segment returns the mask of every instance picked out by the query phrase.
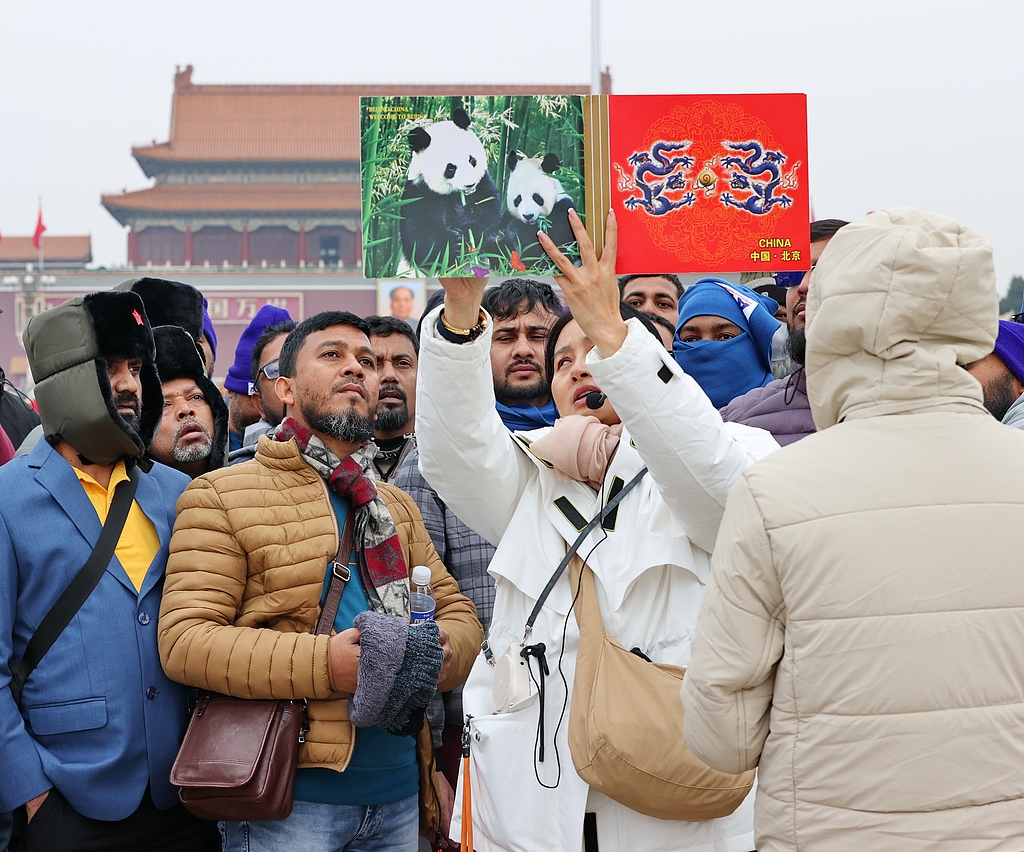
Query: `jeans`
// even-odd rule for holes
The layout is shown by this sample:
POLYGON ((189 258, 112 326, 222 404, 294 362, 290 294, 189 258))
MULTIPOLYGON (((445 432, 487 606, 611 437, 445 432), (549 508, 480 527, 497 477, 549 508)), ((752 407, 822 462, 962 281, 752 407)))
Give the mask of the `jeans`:
POLYGON ((370 806, 324 804, 295 800, 291 814, 287 819, 276 821, 225 822, 220 824, 223 841, 223 852, 344 852, 417 852, 419 812, 417 794, 397 802, 370 806))

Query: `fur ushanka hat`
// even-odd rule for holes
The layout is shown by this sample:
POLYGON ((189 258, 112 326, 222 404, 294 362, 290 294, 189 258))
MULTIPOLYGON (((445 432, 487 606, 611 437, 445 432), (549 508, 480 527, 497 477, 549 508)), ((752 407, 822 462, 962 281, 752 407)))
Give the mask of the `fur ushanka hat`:
POLYGON ((77 297, 31 318, 24 333, 24 344, 35 384, 36 399, 45 436, 60 436, 90 462, 102 465, 141 457, 158 429, 162 414, 162 391, 156 369, 154 337, 141 297, 135 293, 110 291, 77 297), (141 410, 139 431, 134 430, 117 412, 107 371, 108 359, 140 359, 141 410))
POLYGON ((153 331, 156 347, 156 360, 159 377, 162 383, 181 378, 193 379, 213 411, 214 424, 213 447, 206 470, 210 471, 223 467, 227 462, 228 440, 228 408, 215 384, 206 375, 204 362, 200 350, 190 334, 180 327, 169 325, 156 327, 153 331))
MULTIPOLYGON (((113 289, 120 291, 129 291, 137 293, 143 300, 151 325, 155 329, 162 326, 177 326, 184 329, 198 343, 204 331, 204 318, 203 297, 199 290, 190 284, 164 279, 147 277, 126 280, 113 289)), ((201 353, 201 359, 205 362, 205 358, 201 353)))

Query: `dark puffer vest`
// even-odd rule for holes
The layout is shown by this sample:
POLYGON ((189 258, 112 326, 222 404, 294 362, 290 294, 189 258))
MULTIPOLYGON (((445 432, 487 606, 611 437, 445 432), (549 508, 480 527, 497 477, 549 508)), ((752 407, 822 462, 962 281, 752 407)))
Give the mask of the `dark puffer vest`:
POLYGON ((785 378, 774 380, 764 387, 754 389, 732 400, 720 413, 726 422, 735 422, 764 429, 770 432, 780 446, 785 446, 816 432, 806 388, 806 376, 803 366, 794 362, 791 374, 785 378))

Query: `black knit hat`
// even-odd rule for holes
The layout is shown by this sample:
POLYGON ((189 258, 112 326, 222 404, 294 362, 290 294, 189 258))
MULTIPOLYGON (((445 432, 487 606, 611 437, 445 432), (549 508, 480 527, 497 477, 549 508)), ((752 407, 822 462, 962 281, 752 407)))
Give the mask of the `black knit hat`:
POLYGON ((109 465, 120 459, 141 457, 157 430, 162 414, 161 384, 156 371, 153 335, 142 300, 136 293, 109 291, 78 297, 31 318, 24 334, 25 349, 36 386, 35 394, 45 435, 61 437, 92 463, 109 465), (139 359, 142 363, 139 378, 141 389, 140 425, 136 432, 117 411, 107 372, 109 359, 139 359))

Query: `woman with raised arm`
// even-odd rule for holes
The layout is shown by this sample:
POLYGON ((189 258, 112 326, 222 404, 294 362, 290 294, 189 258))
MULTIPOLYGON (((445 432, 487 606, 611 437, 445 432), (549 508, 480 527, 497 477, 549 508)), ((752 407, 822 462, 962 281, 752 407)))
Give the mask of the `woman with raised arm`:
POLYGON ((541 233, 540 240, 565 278, 559 280, 570 310, 553 327, 546 351, 551 392, 560 416, 554 427, 510 434, 495 412, 489 356, 490 320, 480 308, 484 279, 445 279, 445 305, 424 318, 416 411, 421 472, 456 514, 498 548, 489 568, 497 586, 491 633, 466 685, 463 704, 470 719, 474 834, 477 850, 566 851, 582 847, 587 813, 587 836, 605 852, 620 850, 746 852, 754 848, 750 798, 728 817, 701 822, 669 821, 643 815, 591 789, 575 771, 569 752, 567 730, 579 633, 572 609, 577 589, 566 570, 543 597, 556 567, 589 520, 646 466, 650 471, 582 542, 579 553, 593 573, 604 627, 627 649, 635 648, 653 661, 684 666, 710 565, 710 555, 730 485, 748 465, 778 446, 761 430, 725 423, 697 384, 682 371, 641 317, 624 318, 615 277, 616 224, 608 214, 605 250, 600 260, 574 211, 569 217, 581 248, 582 268, 575 268, 541 233), (518 662, 522 645, 529 644, 526 692, 505 688, 502 657, 518 662), (541 597, 544 601, 529 632, 525 625, 541 597))

